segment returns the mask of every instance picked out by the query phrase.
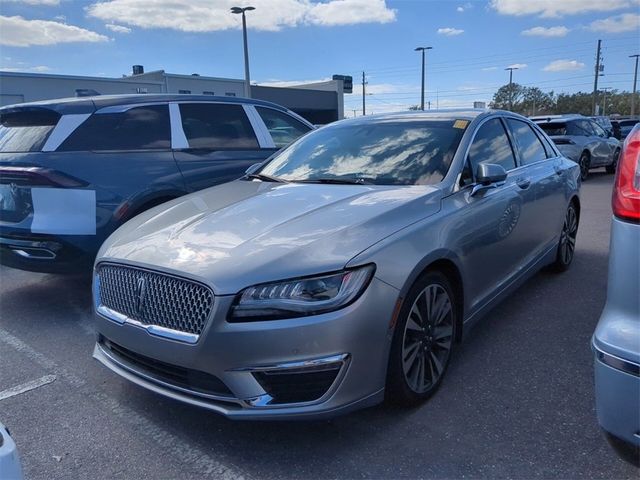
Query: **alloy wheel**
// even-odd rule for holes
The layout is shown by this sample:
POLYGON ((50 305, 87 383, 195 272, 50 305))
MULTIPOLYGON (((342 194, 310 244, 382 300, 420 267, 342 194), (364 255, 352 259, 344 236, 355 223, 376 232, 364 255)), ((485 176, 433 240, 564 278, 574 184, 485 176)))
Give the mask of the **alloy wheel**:
POLYGON ((406 382, 413 392, 420 394, 431 390, 437 383, 446 368, 452 347, 454 328, 454 317, 452 301, 446 290, 440 284, 431 284, 425 287, 416 298, 409 312, 405 326, 402 344, 402 364, 406 382))
POLYGON ((573 258, 578 227, 577 215, 574 207, 570 206, 567 212, 561 234, 560 243, 560 260, 566 265, 570 264, 573 258))

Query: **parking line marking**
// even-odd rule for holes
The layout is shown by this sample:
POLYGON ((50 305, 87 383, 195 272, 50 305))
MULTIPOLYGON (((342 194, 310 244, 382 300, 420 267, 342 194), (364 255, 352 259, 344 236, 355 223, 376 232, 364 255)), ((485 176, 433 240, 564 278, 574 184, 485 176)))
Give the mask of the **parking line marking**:
POLYGON ((203 475, 208 475, 220 480, 250 480, 251 476, 234 465, 227 465, 214 458, 205 450, 196 446, 187 444, 183 439, 160 426, 116 399, 102 392, 82 378, 61 366, 6 330, 0 328, 0 343, 11 347, 25 355, 42 367, 55 373, 57 377, 68 383, 97 404, 107 413, 117 417, 122 423, 133 427, 136 432, 145 436, 163 448, 165 452, 187 464, 200 470, 203 475))
POLYGON ((54 375, 47 375, 40 378, 15 386, 11 388, 0 391, 0 401, 25 393, 51 383, 55 381, 57 377, 54 375))

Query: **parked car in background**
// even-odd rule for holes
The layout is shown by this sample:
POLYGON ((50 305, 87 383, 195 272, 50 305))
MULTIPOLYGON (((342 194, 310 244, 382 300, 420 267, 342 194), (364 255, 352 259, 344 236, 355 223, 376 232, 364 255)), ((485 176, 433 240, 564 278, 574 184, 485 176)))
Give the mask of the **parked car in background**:
POLYGON ((595 384, 596 406, 599 424, 606 433, 612 445, 623 457, 636 465, 640 464, 640 225, 640 124, 637 124, 627 138, 624 144, 614 186, 612 201, 613 213, 611 232, 607 300, 592 340, 595 357, 595 384))
POLYGON ((279 149, 312 129, 312 125, 291 111, 269 102, 225 97, 179 95, 119 95, 21 104, 0 108, 0 262, 11 267, 44 272, 59 272, 89 269, 102 242, 119 226, 136 215, 154 206, 185 194, 240 177, 250 165, 263 161, 279 149))
POLYGON ((608 173, 614 173, 620 153, 620 142, 608 134, 594 121, 589 118, 579 115, 558 115, 542 117, 532 117, 533 121, 538 124, 553 141, 564 155, 580 164, 581 177, 583 181, 587 179, 590 169, 604 167, 608 173))
POLYGON ((620 134, 618 138, 623 141, 624 141, 635 125, 640 122, 640 119, 634 118, 622 118, 620 119, 612 120, 614 127, 618 129, 620 134))
POLYGON ((548 265, 562 272, 572 263, 580 213, 578 164, 563 157, 542 130, 522 116, 504 111, 404 113, 362 117, 333 123, 306 135, 239 180, 185 196, 150 210, 126 223, 105 241, 95 262, 93 287, 98 337, 93 356, 120 376, 154 392, 234 418, 292 419, 334 415, 380 402, 384 398, 407 406, 426 400, 440 386, 456 344, 477 320, 539 269, 548 265))
POLYGON ((0 422, 0 479, 7 480, 22 480, 23 478, 22 470, 20 461, 15 442, 13 440, 7 428, 0 422))
POLYGON ((607 136, 616 138, 613 125, 609 117, 607 116, 592 116, 588 118, 590 118, 606 132, 607 136))

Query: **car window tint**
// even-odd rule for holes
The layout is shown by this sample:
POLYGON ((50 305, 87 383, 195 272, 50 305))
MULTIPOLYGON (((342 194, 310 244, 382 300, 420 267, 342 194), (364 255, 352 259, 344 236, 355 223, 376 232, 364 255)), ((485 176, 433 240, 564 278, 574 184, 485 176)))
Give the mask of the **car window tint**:
POLYGON ((514 135, 522 164, 527 165, 543 160, 547 158, 546 152, 540 140, 531 127, 525 122, 509 118, 508 117, 507 121, 514 135))
POLYGON ((590 122, 593 131, 596 136, 604 137, 608 137, 607 133, 606 132, 601 126, 594 122, 590 122))
POLYGON ((29 152, 40 151, 47 139, 49 135, 58 122, 60 115, 53 111, 45 109, 26 109, 4 113, 0 113, 0 152, 29 152))
POLYGON ((265 124, 276 146, 281 147, 285 146, 302 135, 308 132, 310 128, 286 113, 269 108, 261 107, 255 107, 265 124))
MULTIPOLYGON (((502 123, 498 117, 487 121, 479 128, 469 150, 468 159, 471 169, 470 173, 475 174, 479 164, 495 164, 500 165, 507 171, 516 167, 515 158, 507 135, 502 123)), ((463 179, 464 182, 470 183, 469 179, 463 179)))
POLYGON ((180 104, 180 110, 184 132, 190 148, 203 149, 258 149, 258 142, 252 127, 241 105, 206 103, 190 104, 180 104))
POLYGON ((58 149, 60 151, 101 151, 124 150, 165 150, 171 147, 170 125, 168 105, 152 105, 131 108, 123 112, 111 113, 95 113, 84 122, 64 141, 58 149))

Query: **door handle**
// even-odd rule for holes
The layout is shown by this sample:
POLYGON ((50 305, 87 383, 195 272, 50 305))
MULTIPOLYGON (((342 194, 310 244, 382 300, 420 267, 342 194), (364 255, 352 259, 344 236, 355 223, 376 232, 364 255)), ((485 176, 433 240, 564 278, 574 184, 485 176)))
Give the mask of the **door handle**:
POLYGON ((516 180, 516 184, 522 189, 528 189, 531 184, 531 179, 529 178, 521 177, 516 180))
POLYGON ((563 171, 561 166, 557 164, 555 164, 553 168, 554 168, 555 173, 560 176, 560 174, 561 176, 563 171))

